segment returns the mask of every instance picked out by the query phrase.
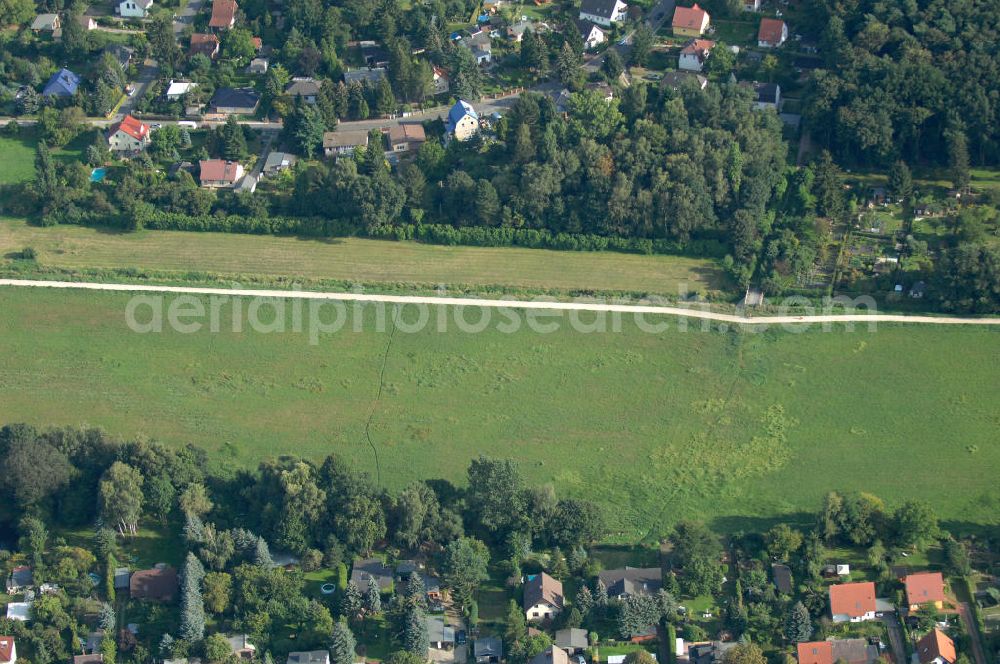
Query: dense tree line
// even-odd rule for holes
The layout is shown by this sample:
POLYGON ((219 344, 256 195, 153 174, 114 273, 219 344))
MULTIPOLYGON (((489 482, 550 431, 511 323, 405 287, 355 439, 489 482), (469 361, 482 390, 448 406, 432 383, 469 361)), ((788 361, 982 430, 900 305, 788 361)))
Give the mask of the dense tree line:
POLYGON ((913 163, 951 164, 964 158, 978 164, 997 164, 1000 159, 1000 63, 995 46, 1000 40, 1000 4, 995 0, 975 0, 885 3, 868 0, 845 3, 823 0, 806 4, 802 30, 822 36, 819 50, 826 60, 827 68, 816 72, 806 98, 805 115, 812 137, 831 149, 840 161, 888 167, 898 157, 913 163))

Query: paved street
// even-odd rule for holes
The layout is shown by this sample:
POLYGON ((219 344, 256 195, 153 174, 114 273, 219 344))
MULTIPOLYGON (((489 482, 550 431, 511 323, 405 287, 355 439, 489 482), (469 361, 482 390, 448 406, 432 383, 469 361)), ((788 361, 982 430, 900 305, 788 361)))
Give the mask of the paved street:
MULTIPOLYGON (((676 0, 659 0, 656 6, 646 14, 644 21, 652 30, 655 34, 665 22, 672 20, 676 0)), ((619 53, 623 62, 627 64, 634 30, 631 30, 624 38, 625 44, 618 42, 611 47, 619 53)), ((600 69, 610 48, 601 54, 586 62, 584 68, 590 73, 600 69)))
POLYGON ((154 60, 148 59, 140 66, 139 74, 136 81, 132 82, 136 89, 132 95, 128 96, 119 109, 118 113, 114 116, 113 121, 118 121, 126 115, 132 113, 137 100, 141 99, 149 87, 156 79, 158 75, 158 66, 154 60))
POLYGON ((173 30, 175 37, 179 39, 186 28, 192 26, 194 22, 194 18, 201 10, 205 0, 189 0, 184 8, 176 13, 173 22, 173 30))
POLYGON ((885 612, 881 620, 886 625, 894 661, 898 664, 908 664, 905 655, 906 651, 902 629, 898 617, 895 612, 885 612))

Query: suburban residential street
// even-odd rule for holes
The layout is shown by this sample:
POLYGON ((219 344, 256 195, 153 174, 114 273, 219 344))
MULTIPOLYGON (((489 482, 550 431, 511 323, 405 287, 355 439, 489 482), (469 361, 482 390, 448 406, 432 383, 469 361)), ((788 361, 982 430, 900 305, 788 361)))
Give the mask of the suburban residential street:
MULTIPOLYGON (((646 13, 644 20, 650 27, 655 34, 665 22, 671 20, 675 5, 675 0, 659 0, 658 4, 646 13)), ((610 47, 616 50, 624 62, 628 62, 629 51, 631 50, 631 41, 635 30, 631 30, 621 39, 610 47)), ((606 50, 585 63, 584 67, 586 71, 591 72, 599 70, 602 65, 608 51, 606 50)))
POLYGON ((864 314, 816 315, 810 316, 766 316, 750 317, 675 306, 665 306, 646 304, 617 304, 531 300, 513 300, 373 294, 346 292, 322 292, 293 290, 237 289, 131 284, 8 279, 0 279, 0 286, 57 288, 125 292, 141 292, 258 297, 365 302, 376 302, 401 305, 412 304, 488 307, 492 308, 603 312, 669 315, 744 325, 876 322, 911 323, 946 325, 1000 325, 1000 318, 981 318, 939 317, 922 315, 864 314))

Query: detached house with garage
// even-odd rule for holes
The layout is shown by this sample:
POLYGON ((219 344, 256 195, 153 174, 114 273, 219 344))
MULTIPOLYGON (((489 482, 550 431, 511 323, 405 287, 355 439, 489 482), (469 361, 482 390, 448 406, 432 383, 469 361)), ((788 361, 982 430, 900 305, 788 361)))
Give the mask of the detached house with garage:
POLYGON ((672 31, 675 36, 700 37, 710 26, 710 15, 696 3, 691 8, 676 6, 672 21, 672 31))
POLYGON ((16 664, 17 660, 16 646, 14 638, 9 636, 0 636, 0 664, 16 664))
POLYGON ((764 17, 761 21, 758 32, 757 42, 760 48, 776 48, 784 44, 788 37, 788 28, 786 23, 779 19, 764 17))
POLYGON ((130 115, 126 115, 121 121, 111 126, 108 136, 108 141, 110 150, 117 153, 135 154, 145 150, 151 142, 149 126, 130 115))
POLYGON ((211 188, 232 188, 242 179, 245 174, 243 166, 237 162, 215 159, 210 160, 203 160, 199 162, 200 170, 200 183, 202 187, 211 188))
POLYGON ((875 587, 874 582, 861 582, 857 583, 849 583, 829 586, 829 595, 831 610, 831 615, 834 622, 861 622, 875 619, 876 606, 875 587))
POLYGON ((212 14, 209 23, 209 27, 219 30, 228 30, 235 26, 235 19, 238 6, 235 0, 214 0, 212 6, 212 14))
POLYGON ((554 617, 562 611, 564 604, 563 586, 561 582, 545 573, 541 572, 526 576, 523 591, 523 606, 527 620, 546 620, 554 617))
POLYGON ((630 596, 644 595, 653 596, 662 586, 662 571, 660 567, 646 568, 625 567, 613 570, 604 570, 599 573, 599 578, 606 588, 609 597, 621 599, 630 596))
POLYGON ((921 664, 954 664, 957 658, 956 650, 953 640, 936 628, 919 640, 916 646, 916 654, 921 664))
POLYGON ((586 21, 610 28, 614 23, 625 21, 628 5, 620 0, 582 0, 579 15, 579 20, 586 21))
POLYGON ((943 575, 939 572, 923 572, 905 576, 904 583, 907 601, 910 611, 917 611, 921 605, 932 605, 937 609, 942 609, 945 598, 943 575))
POLYGON ((607 41, 607 33, 600 27, 591 21, 581 20, 577 20, 577 26, 582 37, 585 50, 590 50, 607 41))
POLYGON ((446 126, 448 133, 452 135, 455 140, 463 141, 469 139, 479 131, 479 117, 473 106, 469 103, 463 100, 458 100, 449 112, 446 126))
POLYGON ((692 39, 681 51, 678 60, 678 69, 690 72, 698 72, 702 71, 707 60, 710 56, 712 50, 715 46, 715 42, 710 40, 700 39, 692 39))

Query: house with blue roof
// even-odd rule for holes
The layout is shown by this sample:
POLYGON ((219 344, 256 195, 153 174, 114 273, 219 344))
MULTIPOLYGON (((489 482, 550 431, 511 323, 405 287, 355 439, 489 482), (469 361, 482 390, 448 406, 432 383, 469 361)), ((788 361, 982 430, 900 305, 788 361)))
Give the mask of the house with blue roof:
POLYGON ((44 87, 42 95, 46 97, 70 97, 75 94, 79 86, 81 80, 79 76, 67 69, 63 68, 52 76, 44 87))
POLYGON ((479 129, 479 118, 478 114, 470 103, 460 99, 455 104, 450 110, 448 115, 447 130, 456 140, 462 141, 466 140, 476 134, 479 129))

